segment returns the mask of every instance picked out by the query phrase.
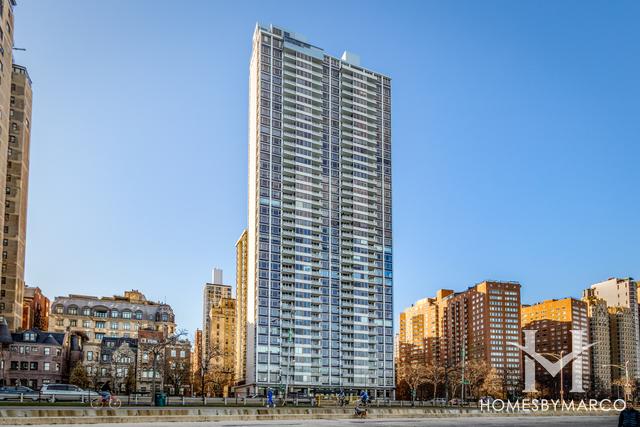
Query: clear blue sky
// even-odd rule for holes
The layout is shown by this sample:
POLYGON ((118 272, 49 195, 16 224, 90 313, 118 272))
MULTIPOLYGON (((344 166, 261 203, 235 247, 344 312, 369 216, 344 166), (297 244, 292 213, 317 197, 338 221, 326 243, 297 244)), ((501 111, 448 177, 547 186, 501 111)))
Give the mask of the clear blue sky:
POLYGON ((346 48, 361 55, 363 65, 393 77, 393 123, 395 262, 395 312, 443 287, 460 290, 485 279, 517 280, 523 284, 523 302, 574 295, 592 283, 613 276, 640 276, 640 3, 633 1, 552 1, 328 2, 310 12, 302 2, 131 1, 127 2, 21 0, 16 9, 16 46, 29 49, 15 54, 18 62, 28 67, 35 85, 27 258, 27 283, 40 286, 50 297, 70 293, 109 295, 133 288, 173 305, 179 324, 193 332, 201 323, 201 288, 214 265, 224 268, 227 282, 234 283, 235 263, 234 243, 247 222, 247 84, 252 31, 256 22, 274 23, 306 35, 309 41, 338 56, 346 48))

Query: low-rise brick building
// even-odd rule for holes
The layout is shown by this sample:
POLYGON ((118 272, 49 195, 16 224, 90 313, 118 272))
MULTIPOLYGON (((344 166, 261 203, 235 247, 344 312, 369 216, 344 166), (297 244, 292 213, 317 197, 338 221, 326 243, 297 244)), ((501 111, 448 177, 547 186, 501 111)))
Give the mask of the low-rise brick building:
POLYGON ((0 326, 0 385, 22 385, 38 390, 43 384, 64 382, 67 372, 68 343, 65 333, 46 332, 35 329, 9 334, 6 323, 2 322, 0 326))

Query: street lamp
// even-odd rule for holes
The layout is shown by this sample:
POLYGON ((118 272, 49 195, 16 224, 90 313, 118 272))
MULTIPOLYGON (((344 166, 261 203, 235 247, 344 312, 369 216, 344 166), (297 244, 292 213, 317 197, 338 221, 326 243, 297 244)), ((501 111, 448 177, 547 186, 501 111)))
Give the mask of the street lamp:
POLYGON ((629 379, 629 375, 628 368, 629 360, 625 361, 624 366, 618 365, 613 364, 605 365, 604 366, 614 367, 624 371, 625 373, 625 387, 624 385, 625 393, 625 400, 629 400, 629 396, 631 393, 631 384, 629 379))
MULTIPOLYGON (((564 392, 563 371, 563 367, 561 367, 560 370, 560 390, 561 402, 564 403, 564 392)), ((539 353, 542 355, 554 357, 557 359, 555 360, 561 361, 564 355, 564 350, 561 350, 559 354, 553 353, 539 353)))

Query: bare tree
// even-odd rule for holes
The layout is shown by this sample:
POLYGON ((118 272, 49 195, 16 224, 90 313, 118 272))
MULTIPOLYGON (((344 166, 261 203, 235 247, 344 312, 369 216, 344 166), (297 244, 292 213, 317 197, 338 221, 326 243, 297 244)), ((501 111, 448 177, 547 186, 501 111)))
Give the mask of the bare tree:
POLYGON ((464 375, 465 384, 468 386, 469 396, 478 397, 477 395, 484 382, 491 370, 490 364, 484 360, 473 360, 466 363, 464 375))
POLYGON ((235 373, 233 367, 224 366, 224 358, 229 355, 221 348, 219 344, 214 342, 210 344, 210 348, 204 349, 204 353, 200 363, 198 375, 203 402, 204 403, 210 385, 214 395, 221 394, 225 386, 229 386, 233 384, 235 373))
POLYGON ((166 352, 167 348, 174 345, 187 335, 187 330, 180 330, 172 335, 164 337, 156 341, 145 344, 145 348, 151 358, 152 376, 152 390, 151 397, 154 398, 157 388, 156 383, 159 376, 161 379, 161 390, 163 387, 164 375, 158 375, 158 371, 164 366, 161 363, 166 356, 166 352))
POLYGON ((462 371, 460 366, 456 365, 446 369, 446 385, 450 392, 450 396, 456 396, 458 388, 461 387, 462 381, 462 371))
POLYGON ((433 398, 435 399, 437 396, 437 387, 444 382, 446 376, 445 373, 445 368, 434 363, 427 363, 425 366, 425 382, 433 386, 433 398))
POLYGON ((135 363, 136 353, 131 348, 128 342, 124 341, 113 353, 110 362, 110 374, 112 387, 114 393, 118 393, 122 391, 122 387, 129 370, 131 370, 135 363))
POLYGON ((188 363, 184 363, 182 360, 178 361, 165 358, 165 364, 164 370, 165 382, 171 385, 176 392, 181 391, 182 386, 189 383, 190 377, 190 366, 188 363))
POLYGON ((504 398, 505 392, 505 386, 508 378, 506 373, 501 374, 494 368, 490 368, 489 371, 483 380, 478 390, 482 395, 487 396, 492 396, 498 398, 504 398))
POLYGON ((100 367, 98 362, 94 362, 87 365, 86 368, 88 376, 88 378, 91 384, 91 386, 94 390, 97 389, 100 382, 100 367))
POLYGON ((419 387, 427 382, 427 370, 425 365, 416 361, 412 361, 402 365, 399 372, 399 379, 407 384, 410 390, 412 405, 415 405, 416 392, 419 387))

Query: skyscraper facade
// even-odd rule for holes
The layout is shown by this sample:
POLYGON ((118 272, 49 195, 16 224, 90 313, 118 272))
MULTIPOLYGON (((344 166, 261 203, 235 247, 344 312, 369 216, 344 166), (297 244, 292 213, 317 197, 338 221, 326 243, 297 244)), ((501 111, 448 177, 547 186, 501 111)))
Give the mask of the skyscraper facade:
POLYGON ((615 349, 620 349, 615 353, 626 360, 618 360, 624 364, 628 359, 630 366, 629 371, 634 373, 635 378, 640 379, 640 332, 638 307, 638 286, 634 278, 611 278, 605 281, 594 284, 584 292, 584 297, 593 297, 603 299, 610 308, 620 308, 620 310, 610 310, 610 324, 612 332, 616 330, 618 334, 612 335, 622 341, 619 346, 612 344, 612 354, 615 349), (629 321, 628 316, 632 316, 629 321))
POLYGON ((4 215, 1 289, 2 297, 0 303, 4 305, 4 310, 0 310, 5 314, 10 330, 22 328, 23 302, 25 286, 24 282, 27 221, 27 209, 32 97, 31 80, 25 67, 13 64, 11 78, 11 94, 9 102, 9 114, 10 122, 7 152, 4 215))
POLYGON ((238 384, 244 384, 246 373, 246 347, 247 325, 247 241, 247 232, 245 229, 236 243, 236 318, 235 356, 236 358, 235 367, 235 379, 238 384))
POLYGON ((611 355, 611 344, 617 339, 614 335, 610 335, 610 316, 606 302, 602 299, 591 296, 584 296, 583 299, 587 306, 587 314, 589 319, 590 331, 590 343, 598 343, 589 349, 591 358, 592 382, 592 388, 596 395, 607 395, 611 392, 612 378, 611 372, 612 368, 611 355))
POLYGON ((232 298, 232 289, 230 285, 224 285, 222 271, 221 269, 214 268, 212 271, 212 282, 206 283, 203 288, 203 353, 203 357, 211 351, 211 344, 210 340, 211 334, 211 312, 212 308, 217 306, 221 299, 228 299, 232 298))
POLYGON ((24 67, 14 66, 13 61, 14 31, 14 15, 13 10, 16 4, 15 0, 0 1, 0 188, 6 188, 0 194, 0 217, 3 223, 2 233, 2 268, 0 286, 0 321, 4 319, 12 331, 21 329, 22 303, 24 284, 24 243, 26 231, 26 201, 28 170, 23 168, 25 159, 28 166, 28 155, 31 113, 31 83, 24 67))
POLYGON ((367 389, 378 395, 391 395, 394 388, 392 287, 391 125, 390 78, 361 67, 357 56, 347 53, 337 58, 304 41, 303 37, 273 26, 267 28, 257 25, 254 35, 250 71, 248 278, 246 388, 258 392, 269 386, 283 387, 289 391, 308 391, 312 389, 347 388, 367 389))

